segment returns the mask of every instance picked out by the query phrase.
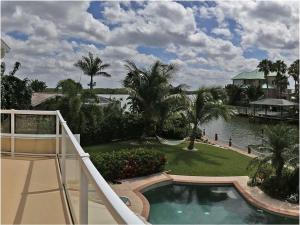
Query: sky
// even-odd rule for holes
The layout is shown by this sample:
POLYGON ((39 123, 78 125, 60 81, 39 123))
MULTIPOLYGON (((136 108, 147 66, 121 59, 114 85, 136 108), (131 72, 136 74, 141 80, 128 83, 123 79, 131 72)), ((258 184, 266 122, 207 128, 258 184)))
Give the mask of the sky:
POLYGON ((96 87, 122 87, 122 81, 126 75, 125 60, 131 60, 141 67, 147 68, 157 60, 167 63, 172 63, 177 65, 178 70, 171 81, 172 85, 187 84, 191 91, 202 86, 219 85, 224 85, 231 82, 230 78, 241 72, 254 70, 261 59, 268 58, 272 60, 284 60, 288 65, 299 58, 299 1, 256 1, 245 0, 241 1, 135 1, 125 1, 91 2, 87 1, 61 2, 56 1, 48 2, 24 2, 2 1, 1 10, 1 38, 11 47, 11 51, 4 58, 8 71, 12 69, 14 62, 19 61, 22 65, 16 76, 21 78, 38 79, 46 82, 49 87, 55 87, 59 80, 69 78, 80 81, 85 88, 90 79, 73 65, 83 56, 91 52, 99 56, 103 62, 111 65, 106 71, 111 74, 112 78, 100 77, 95 78, 96 87))

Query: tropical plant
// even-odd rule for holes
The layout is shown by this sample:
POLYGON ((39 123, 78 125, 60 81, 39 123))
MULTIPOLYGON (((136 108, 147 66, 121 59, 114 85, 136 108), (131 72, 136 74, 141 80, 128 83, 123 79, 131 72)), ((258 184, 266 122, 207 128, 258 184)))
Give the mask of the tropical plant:
POLYGON ((5 62, 1 62, 1 76, 3 76, 6 69, 6 65, 5 62))
POLYGON ((19 62, 15 62, 13 70, 10 72, 10 76, 11 74, 12 76, 20 69, 21 65, 21 63, 19 62))
POLYGON ((298 59, 292 63, 288 69, 288 74, 293 78, 295 83, 294 84, 296 100, 298 100, 299 96, 299 59, 298 59))
POLYGON ((241 101, 245 95, 244 92, 243 88, 242 88, 239 86, 233 84, 229 84, 225 86, 225 88, 228 98, 228 104, 231 105, 237 105, 241 104, 241 101))
POLYGON ((75 80, 70 79, 66 79, 64 80, 60 80, 57 84, 56 88, 57 90, 61 90, 62 94, 69 96, 75 96, 81 92, 82 91, 82 87, 80 83, 73 81, 75 80))
POLYGON ((42 81, 40 81, 36 79, 34 80, 32 80, 30 84, 32 91, 37 92, 41 92, 45 91, 45 90, 47 87, 46 83, 42 81))
POLYGON ((262 153, 260 157, 254 158, 250 163, 248 167, 250 169, 256 169, 255 173, 259 173, 261 169, 266 167, 266 165, 270 163, 275 170, 275 174, 278 179, 280 179, 282 175, 283 169, 285 165, 297 166, 298 162, 298 151, 299 145, 297 141, 298 139, 297 131, 295 129, 288 126, 279 124, 274 126, 269 126, 265 128, 267 136, 267 138, 263 146, 261 146, 256 150, 262 153))
POLYGON ((168 116, 170 112, 178 111, 184 108, 184 104, 186 97, 181 90, 182 90, 182 84, 177 87, 173 87, 169 82, 176 70, 175 64, 164 64, 157 60, 149 69, 139 69, 134 62, 126 61, 127 62, 125 66, 128 72, 123 84, 128 90, 129 93, 130 107, 131 112, 141 114, 144 125, 144 136, 152 136, 157 132, 157 127, 161 125, 168 116))
POLYGON ((254 101, 256 100, 263 95, 263 92, 260 86, 257 87, 253 85, 249 85, 251 86, 248 86, 246 90, 246 94, 248 98, 250 101, 254 101))
MULTIPOLYGON (((19 62, 15 62, 14 66, 12 71, 9 72, 9 75, 13 76, 20 68, 21 67, 21 63, 19 62)), ((6 66, 5 62, 1 62, 1 76, 3 76, 6 70, 6 66)))
POLYGON ((82 70, 84 74, 90 76, 90 82, 89 86, 91 90, 93 89, 94 85, 94 84, 93 80, 94 76, 98 76, 111 77, 111 75, 103 70, 110 66, 110 64, 103 64, 102 60, 97 56, 95 58, 93 54, 89 52, 88 56, 82 56, 82 59, 77 61, 74 65, 82 70))
POLYGON ((163 171, 166 162, 166 158, 163 153, 161 153, 154 151, 146 151, 137 147, 136 149, 123 149, 119 151, 103 153, 99 152, 91 152, 91 159, 95 166, 101 173, 105 179, 112 181, 119 179, 123 179, 141 176, 144 176, 163 171))
POLYGON ((268 76, 269 74, 272 70, 272 65, 273 65, 272 61, 271 61, 267 59, 262 59, 264 60, 260 61, 257 67, 259 71, 264 73, 264 77, 266 81, 267 89, 267 98, 269 95, 269 91, 268 76))
POLYGON ((4 109, 29 109, 31 106, 31 98, 32 92, 30 87, 29 80, 26 79, 22 80, 14 76, 8 75, 3 75, 1 79, 1 108, 4 109))
POLYGON ((200 88, 197 93, 195 101, 191 101, 190 106, 188 112, 188 116, 190 121, 193 125, 192 132, 190 138, 190 142, 187 148, 191 150, 194 148, 194 143, 197 134, 197 130, 199 126, 212 120, 221 117, 225 119, 225 120, 229 119, 232 114, 231 110, 228 106, 223 103, 226 97, 224 91, 220 88, 216 87, 214 88, 200 88))
POLYGON ((82 103, 80 94, 82 90, 82 87, 80 83, 78 83, 71 79, 66 79, 58 82, 56 89, 61 89, 63 95, 59 100, 58 105, 59 109, 61 112, 66 121, 68 121, 70 128, 74 133, 78 133, 80 131, 83 118, 83 114, 81 111, 82 103))
POLYGON ((287 65, 281 60, 277 60, 272 66, 272 71, 275 72, 276 72, 276 77, 274 81, 276 85, 277 89, 279 93, 279 97, 283 96, 282 95, 282 92, 287 89, 288 84, 288 79, 286 75, 285 74, 287 70, 287 65))

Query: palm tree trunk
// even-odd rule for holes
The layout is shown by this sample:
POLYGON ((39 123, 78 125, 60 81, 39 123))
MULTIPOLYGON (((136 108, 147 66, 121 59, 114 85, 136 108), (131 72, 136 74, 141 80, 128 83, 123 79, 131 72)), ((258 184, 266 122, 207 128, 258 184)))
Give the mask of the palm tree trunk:
POLYGON ((276 168, 276 176, 277 178, 281 178, 284 165, 282 158, 281 161, 279 158, 278 166, 276 168))
POLYGON ((191 136, 190 137, 190 142, 188 146, 189 151, 190 150, 193 150, 194 148, 194 144, 196 137, 197 127, 198 126, 194 125, 191 136))
POLYGON ((90 86, 90 90, 94 89, 93 88, 93 76, 91 74, 90 86))
POLYGON ((267 90, 267 99, 269 96, 269 89, 268 82, 268 78, 266 76, 266 80, 267 90))

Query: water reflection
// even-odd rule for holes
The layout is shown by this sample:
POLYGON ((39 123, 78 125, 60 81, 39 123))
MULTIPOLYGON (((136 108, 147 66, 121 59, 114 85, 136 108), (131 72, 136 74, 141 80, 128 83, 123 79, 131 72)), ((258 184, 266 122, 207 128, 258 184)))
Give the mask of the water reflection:
POLYGON ((148 199, 151 206, 150 210, 149 221, 153 224, 293 224, 298 224, 297 220, 274 215, 253 207, 246 202, 233 186, 220 186, 198 185, 171 184, 150 190, 144 193, 145 197, 148 199))

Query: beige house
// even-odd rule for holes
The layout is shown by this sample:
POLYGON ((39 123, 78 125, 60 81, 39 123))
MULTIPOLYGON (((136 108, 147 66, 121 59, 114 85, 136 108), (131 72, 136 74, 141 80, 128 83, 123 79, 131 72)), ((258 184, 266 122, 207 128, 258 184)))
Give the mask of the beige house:
POLYGON ((5 54, 9 52, 10 50, 9 46, 1 39, 1 59, 4 58, 5 54))
MULTIPOLYGON (((261 87, 264 92, 268 91, 267 90, 267 83, 263 72, 258 71, 258 69, 248 72, 243 72, 237 75, 232 78, 233 82, 234 85, 242 87, 246 87, 245 88, 252 85, 256 87, 261 87)), ((267 78, 268 82, 269 96, 274 96, 276 93, 276 86, 274 82, 274 81, 276 77, 276 73, 272 72, 271 74, 270 72, 267 78)))

